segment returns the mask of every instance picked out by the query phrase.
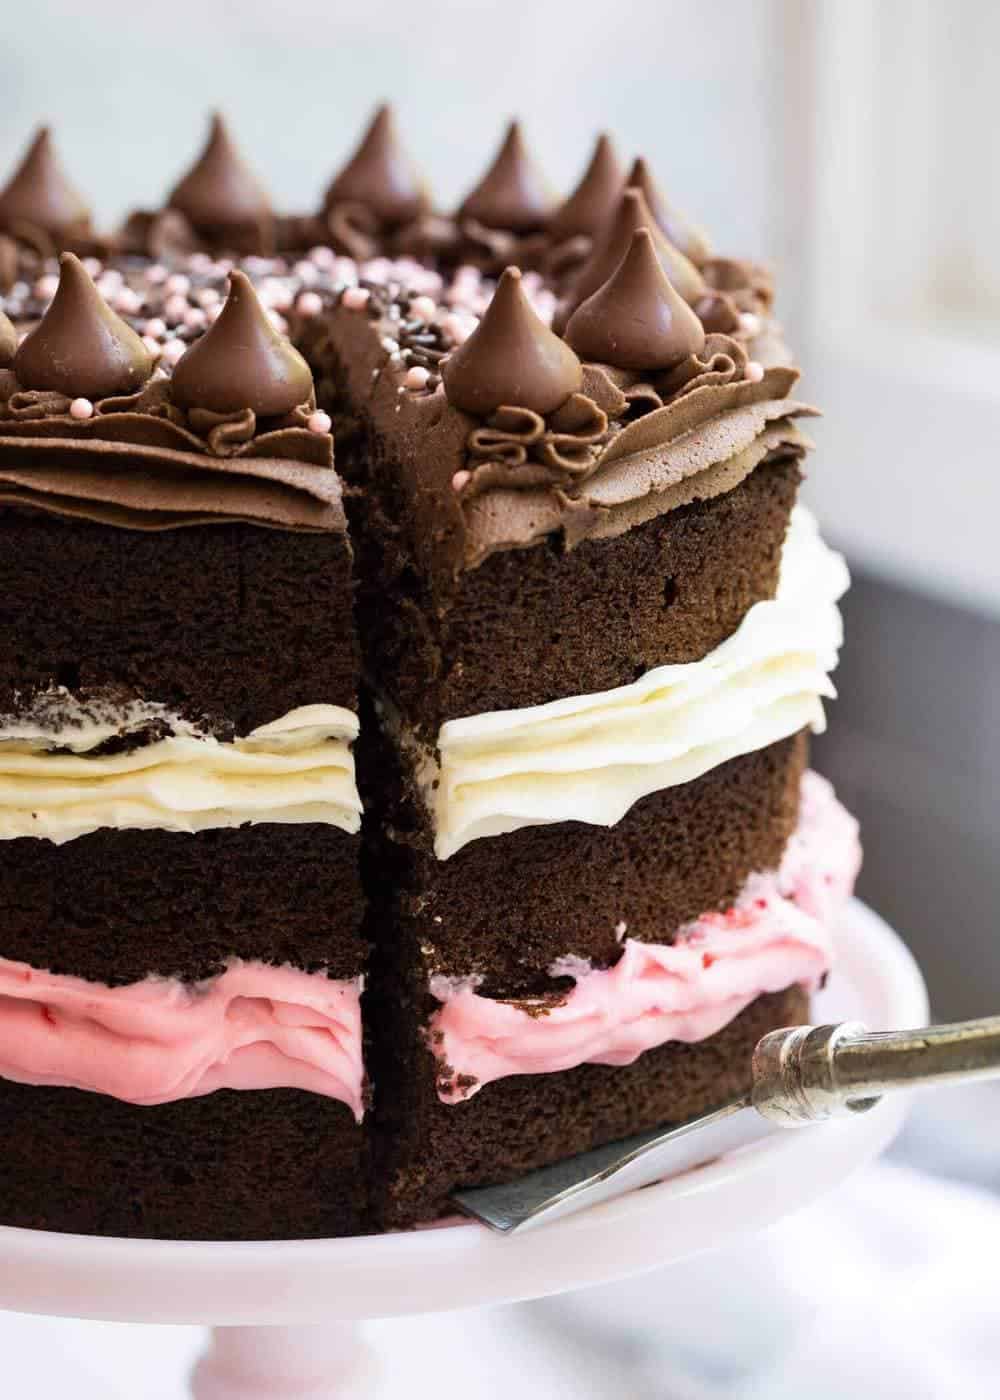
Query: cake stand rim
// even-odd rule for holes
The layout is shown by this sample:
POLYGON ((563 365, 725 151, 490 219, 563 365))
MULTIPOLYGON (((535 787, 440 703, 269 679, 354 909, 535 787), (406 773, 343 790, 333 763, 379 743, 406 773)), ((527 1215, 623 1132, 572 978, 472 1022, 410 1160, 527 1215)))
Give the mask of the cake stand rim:
MULTIPOLYGON (((642 1189, 520 1237, 501 1239, 471 1221, 401 1233, 322 1240, 208 1242, 106 1238, 0 1226, 0 1309, 103 1320, 240 1326, 277 1325, 409 1315, 544 1296, 640 1273, 728 1243, 808 1204, 882 1151, 897 1134, 905 1116, 906 1101, 900 1096, 857 1118, 781 1135, 666 1182, 642 1189)), ((928 1020, 928 992, 917 964, 895 931, 858 899, 852 900, 840 927, 836 984, 854 1001, 850 1013, 870 1021, 873 1029, 922 1025, 928 1020)))

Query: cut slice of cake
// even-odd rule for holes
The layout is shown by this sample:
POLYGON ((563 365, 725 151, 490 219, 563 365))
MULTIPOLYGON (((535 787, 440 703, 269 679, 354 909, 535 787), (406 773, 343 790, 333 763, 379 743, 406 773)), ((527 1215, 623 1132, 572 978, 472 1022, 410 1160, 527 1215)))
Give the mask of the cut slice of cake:
POLYGON ((44 316, 0 371, 0 819, 3 940, 0 975, 0 1116, 5 1126, 2 1207, 7 1223, 126 1234, 232 1238, 341 1233, 360 1228, 365 1198, 364 1080, 360 1002, 365 959, 359 862, 360 805, 354 775, 358 677, 349 544, 326 418, 316 414, 309 368, 271 326, 244 275, 235 272, 225 309, 171 377, 153 370, 152 352, 100 297, 79 262, 64 254, 58 289, 44 316))

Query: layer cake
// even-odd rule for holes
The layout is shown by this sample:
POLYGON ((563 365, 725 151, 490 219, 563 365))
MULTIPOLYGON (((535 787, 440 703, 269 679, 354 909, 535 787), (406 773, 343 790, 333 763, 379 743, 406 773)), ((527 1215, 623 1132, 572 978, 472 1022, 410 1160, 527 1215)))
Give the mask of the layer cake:
POLYGON ((10 1129, 0 1190, 6 1222, 114 1234, 268 1239, 410 1226, 441 1215, 455 1186, 502 1180, 597 1143, 709 1109, 746 1086, 750 1050, 765 1031, 807 1018, 809 994, 831 966, 833 925, 859 865, 856 826, 807 764, 807 732, 822 727, 847 573, 796 499, 810 413, 771 309, 771 278, 754 262, 714 257, 704 235, 668 205, 642 159, 626 175, 603 136, 575 192, 555 203, 513 125, 486 174, 453 215, 438 214, 383 108, 313 215, 277 215, 222 122, 162 210, 136 212, 113 240, 96 238, 43 133, 0 201, 0 550, 0 902, 0 1118, 10 1129))

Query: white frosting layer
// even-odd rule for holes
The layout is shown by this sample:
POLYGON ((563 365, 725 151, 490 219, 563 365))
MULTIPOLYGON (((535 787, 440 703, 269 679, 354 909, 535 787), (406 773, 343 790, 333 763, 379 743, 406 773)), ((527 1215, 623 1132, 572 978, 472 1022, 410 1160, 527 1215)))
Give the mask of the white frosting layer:
POLYGON ((837 661, 843 630, 837 603, 850 582, 844 560, 821 541, 814 517, 802 506, 795 507, 783 551, 777 597, 752 606, 735 633, 699 662, 658 667, 626 687, 522 709, 488 713, 445 722, 438 738, 440 766, 423 773, 425 796, 435 818, 437 857, 445 860, 474 839, 510 832, 524 826, 574 820, 612 827, 642 796, 695 779, 725 761, 762 748, 808 727, 820 733, 825 725, 822 698, 835 695, 829 676, 837 661))
POLYGON ((252 823, 324 823, 354 834, 360 829, 361 807, 350 746, 360 730, 357 716, 343 706, 319 704, 301 707, 233 742, 221 742, 154 702, 136 701, 122 707, 116 716, 102 707, 72 707, 58 723, 44 718, 0 721, 0 840, 32 835, 60 843, 102 828, 140 828, 187 832, 252 823), (155 719, 168 725, 171 735, 127 753, 103 754, 92 752, 109 738, 128 733, 155 719))

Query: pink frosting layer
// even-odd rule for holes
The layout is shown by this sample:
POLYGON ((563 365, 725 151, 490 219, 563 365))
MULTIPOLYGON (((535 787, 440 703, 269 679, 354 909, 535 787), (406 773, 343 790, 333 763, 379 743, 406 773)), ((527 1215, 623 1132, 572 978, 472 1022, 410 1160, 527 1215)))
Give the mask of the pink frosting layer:
POLYGON ((696 1042, 714 1035, 759 996, 798 984, 815 986, 831 964, 833 922, 852 890, 862 860, 857 823, 838 802, 827 780, 810 771, 802 780, 799 821, 777 871, 751 875, 735 904, 723 913, 707 913, 680 931, 672 946, 624 940, 621 959, 610 969, 595 969, 578 959, 566 958, 549 969, 553 976, 573 976, 576 985, 560 999, 505 1001, 480 996, 476 979, 431 978, 431 992, 443 1004, 430 1020, 429 1041, 440 1062, 439 1097, 447 1103, 469 1097, 485 1084, 505 1076, 559 1072, 584 1063, 627 1065, 648 1049, 672 1041, 696 1042))
POLYGON ((96 1092, 139 1105, 153 1105, 227 1089, 297 1088, 343 1101, 361 1121, 364 1077, 360 1004, 361 980, 334 980, 322 974, 252 962, 232 964, 221 976, 196 985, 154 978, 115 988, 33 969, 26 964, 0 959, 0 1077, 27 1084, 72 1087, 96 1092))

